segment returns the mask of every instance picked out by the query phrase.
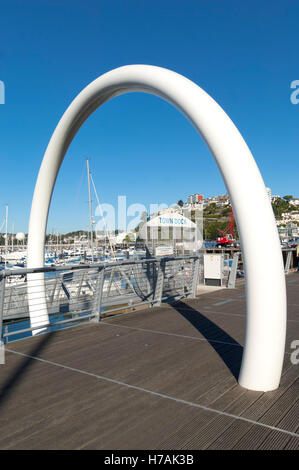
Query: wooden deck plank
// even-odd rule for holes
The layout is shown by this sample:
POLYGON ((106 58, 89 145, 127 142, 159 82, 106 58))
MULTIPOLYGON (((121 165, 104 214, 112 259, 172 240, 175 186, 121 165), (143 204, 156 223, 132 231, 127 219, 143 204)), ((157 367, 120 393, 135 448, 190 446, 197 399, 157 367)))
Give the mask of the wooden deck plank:
MULTIPOLYGON (((280 394, 276 393, 274 404, 270 405, 270 398, 267 405, 271 407, 265 413, 265 406, 268 395, 267 393, 262 394, 260 398, 249 407, 241 416, 274 426, 276 426, 281 429, 285 429, 291 432, 295 432, 299 414, 296 408, 296 400, 298 392, 294 386, 294 382, 292 382, 288 390, 284 393, 282 392, 283 386, 272 394, 280 391, 280 394)), ((275 435, 275 432, 268 429, 261 429, 258 433, 257 437, 256 425, 244 425, 247 423, 242 423, 234 422, 215 442, 210 445, 209 449, 228 449, 234 447, 241 449, 246 447, 245 442, 258 442, 261 446, 262 439, 266 440, 268 436, 275 435)), ((276 433, 281 437, 281 448, 283 448, 290 438, 290 436, 281 434, 281 432, 276 433)), ((273 440, 273 449, 278 448, 276 443, 273 440)), ((271 448, 270 444, 264 448, 271 448)), ((296 369, 292 366, 292 370, 296 369)))

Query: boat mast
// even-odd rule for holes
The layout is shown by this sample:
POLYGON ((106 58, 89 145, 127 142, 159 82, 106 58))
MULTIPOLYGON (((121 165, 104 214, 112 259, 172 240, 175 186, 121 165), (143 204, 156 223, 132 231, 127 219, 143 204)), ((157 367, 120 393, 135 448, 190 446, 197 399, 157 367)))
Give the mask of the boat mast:
POLYGON ((13 252, 14 246, 14 222, 12 225, 11 243, 12 250, 13 252))
POLYGON ((86 161, 87 165, 88 187, 89 197, 89 202, 90 220, 90 235, 91 245, 91 249, 92 263, 94 260, 94 255, 93 236, 93 227, 92 208, 91 192, 90 179, 90 174, 89 161, 87 157, 86 161))
POLYGON ((8 205, 6 204, 6 225, 5 242, 5 267, 6 269, 7 262, 8 246, 8 205))
POLYGON ((107 238, 109 243, 112 257, 113 260, 115 260, 115 255, 111 239, 109 233, 105 218, 102 210, 102 207, 99 200, 95 185, 92 175, 91 176, 91 180, 93 187, 95 195, 100 213, 100 214, 103 219, 105 230, 105 245, 106 243, 106 238, 107 238))

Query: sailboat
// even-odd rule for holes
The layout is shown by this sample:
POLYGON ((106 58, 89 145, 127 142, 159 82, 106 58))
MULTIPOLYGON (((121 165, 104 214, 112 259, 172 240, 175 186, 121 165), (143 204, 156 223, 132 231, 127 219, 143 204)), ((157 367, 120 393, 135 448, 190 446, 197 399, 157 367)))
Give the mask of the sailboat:
POLYGON ((116 256, 110 235, 108 229, 102 210, 102 209, 96 189, 94 181, 92 175, 90 171, 89 162, 88 158, 86 159, 87 167, 88 186, 89 198, 89 202, 90 224, 90 229, 91 251, 92 261, 94 261, 94 242, 93 244, 94 237, 93 233, 94 219, 92 215, 91 185, 92 185, 97 202, 101 217, 103 218, 105 233, 105 239, 108 239, 109 248, 103 246, 103 254, 105 259, 104 260, 108 262, 112 262, 117 260, 117 256, 116 256))

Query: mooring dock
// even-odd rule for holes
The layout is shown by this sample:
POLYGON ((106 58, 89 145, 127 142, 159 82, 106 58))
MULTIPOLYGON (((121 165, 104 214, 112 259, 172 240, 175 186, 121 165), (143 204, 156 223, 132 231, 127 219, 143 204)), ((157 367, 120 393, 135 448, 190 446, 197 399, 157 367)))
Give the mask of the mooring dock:
POLYGON ((235 289, 221 289, 192 300, 182 300, 175 303, 103 319, 98 323, 89 322, 82 325, 9 343, 6 348, 6 364, 0 366, 0 420, 1 428, 0 449, 250 449, 299 449, 298 365, 291 363, 291 342, 299 338, 299 322, 297 313, 299 305, 299 273, 287 275, 288 303, 288 323, 284 369, 279 389, 266 393, 249 391, 239 386, 237 380, 241 358, 245 327, 245 307, 244 286, 240 285, 235 289))

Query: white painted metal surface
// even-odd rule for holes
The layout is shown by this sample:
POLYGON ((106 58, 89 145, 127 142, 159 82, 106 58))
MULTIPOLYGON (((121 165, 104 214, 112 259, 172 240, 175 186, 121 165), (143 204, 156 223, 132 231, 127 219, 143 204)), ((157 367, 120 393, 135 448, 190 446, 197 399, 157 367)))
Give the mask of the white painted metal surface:
POLYGON ((204 275, 205 279, 211 279, 222 280, 223 268, 223 258, 222 254, 204 254, 204 275))
POLYGON ((173 255, 174 251, 174 250, 173 246, 157 246, 155 249, 155 255, 156 257, 169 256, 173 255))
MULTIPOLYGON (((44 261, 44 244, 49 207, 54 186, 59 169, 70 143, 85 120, 102 104, 111 98, 127 92, 138 91, 146 92, 160 96, 174 105, 191 121, 206 142, 221 172, 229 194, 238 226, 245 265, 247 302, 246 337, 239 382, 243 386, 249 389, 265 391, 272 390, 278 387, 280 379, 284 354, 286 323, 286 293, 283 263, 278 235, 273 213, 263 180, 250 151, 238 130, 223 110, 212 98, 193 82, 174 72, 158 67, 142 65, 130 65, 113 70, 101 76, 85 88, 75 99, 63 115, 54 132, 43 159, 36 184, 32 204, 29 227, 28 252, 28 267, 42 266, 44 261), (267 242, 267 251, 271 257, 266 273, 264 267, 264 248, 256 234, 256 225, 267 242)), ((48 322, 46 307, 37 311, 30 307, 31 322, 42 325, 48 322)))

